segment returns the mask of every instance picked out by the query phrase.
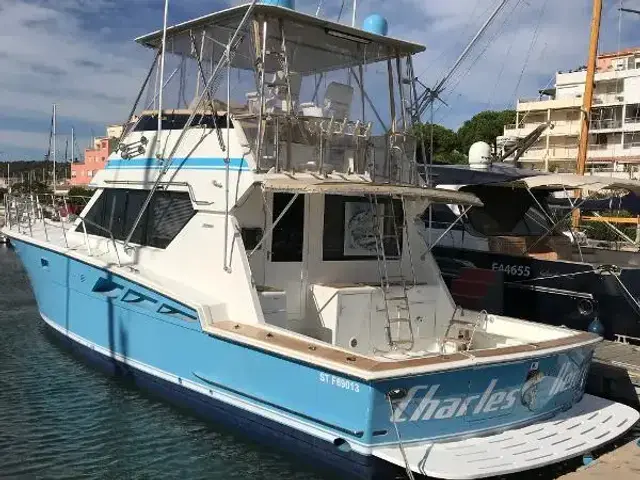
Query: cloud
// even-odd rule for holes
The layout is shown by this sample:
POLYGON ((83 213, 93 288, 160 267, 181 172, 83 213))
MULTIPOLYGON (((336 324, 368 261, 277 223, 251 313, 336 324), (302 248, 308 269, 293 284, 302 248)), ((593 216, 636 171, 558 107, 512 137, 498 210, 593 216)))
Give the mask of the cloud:
MULTIPOLYGON (((39 159, 46 148, 52 103, 58 103, 60 132, 69 132, 72 124, 79 135, 86 138, 103 133, 105 124, 122 121, 128 112, 151 62, 153 53, 134 44, 131 40, 136 36, 159 28, 162 18, 162 1, 156 0, 2 0, 0 24, 0 149, 16 156, 32 155, 39 159)), ((519 96, 533 97, 552 80, 556 71, 574 68, 586 62, 591 6, 588 0, 509 0, 503 11, 445 86, 442 96, 449 106, 437 105, 436 120, 454 129, 478 111, 488 108, 499 109, 513 107, 519 96)), ((388 17, 391 35, 425 44, 428 50, 416 59, 416 71, 426 85, 435 85, 446 73, 462 50, 501 0, 368 0, 359 2, 358 23, 371 13, 378 12, 388 17)), ((618 13, 619 0, 606 3, 603 19, 600 51, 609 51, 640 44, 637 16, 618 13)), ((170 22, 175 23, 241 2, 227 1, 174 0, 170 5, 170 22)), ((321 16, 336 20, 341 8, 341 0, 323 0, 321 16)), ((297 9, 315 14, 319 0, 297 0, 297 9)), ((351 16, 351 0, 345 0, 341 21, 349 24, 351 16)), ((624 7, 640 9, 640 0, 625 0, 624 7)))

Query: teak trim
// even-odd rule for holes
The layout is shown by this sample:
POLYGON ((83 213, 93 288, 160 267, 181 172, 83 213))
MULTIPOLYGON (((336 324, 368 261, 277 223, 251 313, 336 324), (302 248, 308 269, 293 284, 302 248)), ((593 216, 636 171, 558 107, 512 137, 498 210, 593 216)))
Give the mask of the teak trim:
POLYGON ((228 333, 233 333, 233 338, 257 348, 265 350, 265 344, 287 350, 294 359, 301 360, 300 354, 311 357, 318 362, 326 361, 347 366, 351 369, 360 370, 364 373, 392 372, 404 369, 448 364, 454 362, 467 360, 472 357, 485 359, 535 351, 543 355, 545 350, 598 341, 598 336, 588 332, 582 332, 562 338, 536 343, 522 345, 471 351, 466 354, 460 353, 447 354, 393 361, 381 361, 326 344, 322 345, 315 341, 305 341, 282 332, 259 326, 236 323, 229 321, 214 322, 207 332, 213 335, 228 337, 228 333))

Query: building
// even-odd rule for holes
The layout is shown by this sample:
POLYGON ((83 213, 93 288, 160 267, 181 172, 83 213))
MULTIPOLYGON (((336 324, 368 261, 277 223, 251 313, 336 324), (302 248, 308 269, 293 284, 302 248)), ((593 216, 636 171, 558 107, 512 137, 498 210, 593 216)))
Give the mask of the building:
POLYGON ((107 127, 107 136, 95 138, 93 147, 85 149, 84 162, 71 164, 71 184, 75 186, 88 185, 97 172, 105 167, 107 159, 116 147, 124 126, 118 125, 111 125, 107 127))
MULTIPOLYGON (((640 47, 598 56, 595 80, 595 87, 590 124, 589 148, 587 155, 587 172, 610 172, 616 176, 637 176, 640 169, 640 47)), ((542 170, 574 171, 577 159, 581 112, 586 79, 586 66, 573 71, 556 73, 554 89, 541 90, 537 99, 522 99, 518 101, 516 124, 504 126, 504 136, 497 139, 500 145, 507 146, 530 133, 542 123, 550 122, 553 128, 548 128, 539 139, 520 159, 523 165, 542 170)))

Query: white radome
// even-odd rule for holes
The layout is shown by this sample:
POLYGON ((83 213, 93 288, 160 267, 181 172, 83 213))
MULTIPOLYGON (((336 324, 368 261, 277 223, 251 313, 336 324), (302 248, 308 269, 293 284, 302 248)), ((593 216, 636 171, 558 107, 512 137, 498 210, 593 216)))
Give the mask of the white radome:
POLYGON ((470 168, 484 168, 488 167, 491 163, 491 149, 490 145, 485 142, 480 141, 475 143, 470 147, 468 156, 470 168))

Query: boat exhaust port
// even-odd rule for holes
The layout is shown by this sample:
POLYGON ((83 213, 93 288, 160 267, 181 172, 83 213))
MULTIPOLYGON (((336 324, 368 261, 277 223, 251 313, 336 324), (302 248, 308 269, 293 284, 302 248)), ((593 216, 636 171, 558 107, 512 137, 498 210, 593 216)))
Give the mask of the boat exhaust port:
POLYGON ((351 452, 352 448, 349 442, 343 438, 334 438, 333 443, 336 448, 342 452, 346 453, 351 452))

